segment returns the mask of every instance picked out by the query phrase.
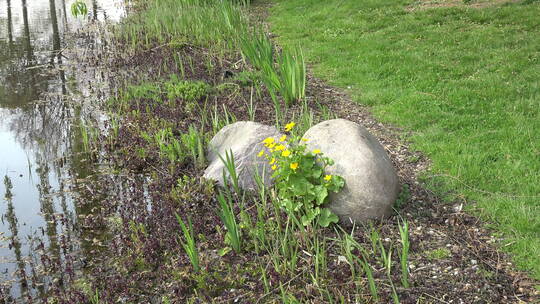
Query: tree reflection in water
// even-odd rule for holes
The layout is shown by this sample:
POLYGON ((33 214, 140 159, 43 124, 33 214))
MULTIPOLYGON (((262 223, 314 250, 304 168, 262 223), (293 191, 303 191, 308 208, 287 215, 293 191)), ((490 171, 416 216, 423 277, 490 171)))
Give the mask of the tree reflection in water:
POLYGON ((10 239, 9 246, 14 252, 17 265, 16 277, 20 278, 19 279, 19 283, 22 296, 28 296, 28 281, 27 277, 26 272, 25 262, 23 261, 21 249, 21 243, 19 238, 18 223, 13 204, 12 182, 8 176, 4 176, 5 196, 5 200, 7 204, 7 209, 6 213, 2 217, 2 221, 5 217, 9 225, 9 229, 11 233, 10 239))
MULTIPOLYGON (((28 182, 35 191, 35 202, 21 202, 39 204, 40 214, 35 214, 43 224, 41 230, 34 232, 16 217, 26 218, 17 198, 22 197, 8 176, 4 181, 5 203, 2 209, 2 217, 6 232, 6 245, 12 251, 9 257, 0 256, 1 270, 10 269, 8 273, 0 274, 0 304, 10 293, 15 297, 21 296, 23 303, 30 302, 29 298, 44 297, 51 286, 61 286, 73 277, 78 265, 92 259, 97 252, 93 240, 101 241, 105 238, 104 231, 89 230, 77 221, 99 211, 99 198, 90 198, 78 193, 78 189, 85 188, 84 179, 97 173, 97 165, 88 159, 82 148, 80 124, 95 125, 102 120, 101 113, 95 110, 96 104, 108 97, 108 86, 99 86, 99 82, 107 82, 107 76, 99 62, 91 61, 104 51, 105 46, 101 31, 84 35, 80 44, 84 45, 84 50, 66 50, 63 38, 68 27, 76 27, 68 21, 65 0, 6 0, 6 15, 7 27, 0 29, 7 39, 0 39, 0 133, 4 127, 28 155, 29 177, 36 180, 37 185, 28 182), (14 280, 14 285, 6 289, 4 285, 6 276, 14 280), (49 9, 45 12, 35 12, 38 2, 49 9), (74 58, 81 61, 73 62, 74 58)), ((98 19, 100 1, 92 1, 93 19, 98 19)), ((0 16, 0 24, 5 20, 0 16)), ((0 242, 3 236, 0 231, 0 242)))

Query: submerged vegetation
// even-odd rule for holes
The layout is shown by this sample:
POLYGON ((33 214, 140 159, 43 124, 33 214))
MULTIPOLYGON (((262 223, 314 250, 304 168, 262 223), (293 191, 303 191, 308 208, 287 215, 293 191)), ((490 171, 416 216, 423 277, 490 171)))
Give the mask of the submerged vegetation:
MULTIPOLYGON (((82 140, 89 159, 96 160, 98 155, 113 164, 115 172, 94 177, 83 190, 100 200, 99 207, 92 207, 95 218, 87 217, 81 225, 86 229, 108 229, 98 258, 83 261, 77 270, 59 280, 49 282, 46 303, 199 303, 203 302, 278 303, 429 303, 436 299, 458 299, 464 302, 506 302, 516 295, 515 281, 504 264, 491 264, 500 254, 482 242, 490 235, 477 227, 474 219, 447 206, 435 204, 436 199, 415 182, 413 172, 405 166, 398 167, 407 192, 397 204, 399 216, 383 221, 350 227, 337 225, 337 217, 326 206, 330 192, 339 192, 345 183, 342 177, 326 174, 323 169, 333 162, 318 150, 308 151, 301 134, 314 124, 338 116, 369 122, 370 117, 325 84, 307 78, 303 52, 299 47, 278 49, 259 24, 253 24, 248 17, 249 2, 243 1, 197 0, 136 1, 133 14, 114 29, 116 43, 127 49, 115 59, 114 68, 133 71, 124 79, 116 79, 116 93, 104 106, 109 113, 108 131, 101 134, 87 125, 80 124, 82 140), (229 181, 224 188, 202 178, 209 139, 224 126, 239 120, 256 120, 282 129, 286 134, 278 139, 268 138, 259 156, 266 158, 274 173, 275 185, 269 188, 261 176, 256 176, 257 190, 249 193, 240 189, 233 152, 221 154, 229 181), (496 272, 488 276, 469 263, 473 259, 483 259, 484 266, 496 272), (448 250, 444 258, 434 259, 424 253, 440 249, 448 250)), ((534 297, 529 289, 516 296, 526 301, 534 297)), ((401 146, 388 134, 387 146, 401 146)), ((405 151, 396 162, 415 156, 405 151)))

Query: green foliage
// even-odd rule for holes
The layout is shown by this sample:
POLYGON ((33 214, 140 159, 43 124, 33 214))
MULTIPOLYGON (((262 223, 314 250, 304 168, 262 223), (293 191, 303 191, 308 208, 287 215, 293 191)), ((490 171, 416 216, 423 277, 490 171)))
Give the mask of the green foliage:
POLYGON ((129 16, 117 33, 118 37, 128 43, 134 49, 141 47, 149 47, 156 44, 164 44, 173 42, 180 37, 195 45, 212 48, 221 53, 235 49, 237 39, 245 33, 247 28, 247 19, 242 13, 243 1, 199 0, 161 0, 146 3, 144 11, 129 16))
POLYGON ((431 260, 439 260, 448 258, 451 256, 451 252, 449 249, 445 248, 438 248, 433 250, 427 251, 425 253, 426 257, 431 260))
POLYGON ((175 215, 180 226, 184 237, 184 241, 180 241, 184 250, 188 256, 195 272, 200 272, 199 257, 198 250, 196 244, 193 227, 190 219, 188 219, 188 225, 187 227, 178 214, 175 215))
POLYGON ((79 126, 81 135, 81 138, 83 146, 84 151, 86 152, 90 151, 90 139, 88 128, 82 121, 79 126))
POLYGON ((132 100, 147 99, 155 101, 160 102, 162 93, 159 84, 155 83, 144 83, 137 85, 131 85, 127 87, 125 91, 121 94, 125 100, 132 101, 132 100))
POLYGON ((13 194, 11 191, 13 187, 12 181, 8 175, 5 175, 4 178, 4 183, 6 191, 4 196, 7 201, 11 200, 13 196, 13 194))
POLYGON ((262 79, 261 73, 258 71, 245 70, 235 74, 234 79, 235 83, 239 84, 241 87, 245 87, 254 85, 260 82, 262 79))
POLYGON ((265 33, 261 30, 260 30, 240 38, 240 47, 242 54, 255 68, 259 70, 263 70, 267 67, 272 67, 274 64, 274 47, 271 41, 265 33))
POLYGON ((230 195, 224 195, 223 192, 220 192, 217 197, 220 207, 219 216, 226 228, 227 232, 225 238, 225 243, 229 245, 233 248, 235 252, 240 253, 242 249, 242 234, 234 213, 233 203, 232 199, 230 195))
POLYGON ((142 133, 143 138, 145 138, 148 142, 156 145, 159 149, 161 156, 167 158, 172 164, 177 162, 181 163, 185 161, 186 157, 186 151, 181 141, 173 135, 171 128, 166 128, 158 130, 152 137, 145 133, 142 133))
POLYGON ((287 107, 305 97, 306 75, 306 68, 302 52, 300 48, 290 49, 283 49, 276 57, 274 53, 274 47, 270 39, 260 30, 248 35, 240 40, 240 46, 243 56, 258 70, 262 72, 262 78, 276 105, 278 104, 277 97, 278 92, 283 98, 287 107))
POLYGON ((301 303, 294 295, 290 294, 284 290, 282 283, 280 281, 279 290, 280 288, 281 303, 286 304, 297 304, 301 303))
POLYGON ((372 298, 373 302, 375 303, 379 302, 379 298, 378 291, 375 281, 372 268, 369 264, 365 256, 361 258, 356 257, 365 273, 368 280, 369 288, 372 298))
POLYGON ((210 87, 207 83, 200 81, 185 81, 179 80, 176 75, 172 75, 170 80, 164 83, 164 88, 167 95, 167 98, 171 101, 179 98, 186 101, 198 101, 204 96, 208 94, 210 87))
POLYGON ((186 147, 192 160, 197 168, 203 168, 206 163, 206 153, 205 149, 206 143, 206 139, 203 131, 197 129, 191 124, 187 133, 181 136, 183 146, 186 147))
POLYGON ((171 190, 170 194, 172 199, 180 204, 192 203, 193 197, 199 195, 203 195, 209 197, 214 196, 214 183, 210 180, 205 179, 201 179, 185 175, 178 179, 176 184, 171 190))
POLYGON ((235 113, 230 112, 224 104, 222 104, 223 112, 219 113, 217 104, 218 103, 214 104, 214 109, 210 112, 212 128, 212 134, 215 134, 225 126, 235 122, 237 121, 237 119, 234 114, 235 113))
POLYGON ((99 134, 100 130, 96 127, 94 127, 83 121, 79 121, 79 128, 82 144, 83 151, 86 152, 92 153, 96 151, 99 140, 99 134))
POLYGON ((188 160, 188 158, 192 160, 197 168, 203 168, 206 162, 205 156, 206 138, 203 132, 190 125, 188 132, 184 134, 180 134, 178 137, 174 135, 172 129, 168 127, 157 130, 152 136, 146 132, 142 132, 141 135, 149 144, 158 146, 161 157, 168 159, 171 163, 183 163, 188 160))
POLYGON ((93 304, 100 304, 101 302, 99 298, 99 292, 97 288, 94 293, 91 295, 90 299, 90 303, 93 304))
POLYGON ((223 171, 223 181, 227 184, 229 179, 226 177, 229 177, 232 182, 233 189, 234 189, 236 193, 240 193, 240 189, 238 173, 236 170, 236 167, 234 157, 232 150, 227 150, 229 151, 225 151, 225 157, 221 156, 223 155, 218 155, 220 159, 223 163, 225 167, 223 171))
POLYGON ((305 98, 306 78, 306 69, 303 54, 300 48, 295 48, 293 49, 284 49, 279 56, 278 65, 278 71, 280 80, 280 84, 279 88, 281 95, 284 99, 287 106, 289 106, 293 103, 301 100, 305 98))
MULTIPOLYGON (((135 102, 138 104, 148 100, 159 103, 163 103, 167 100, 171 106, 176 106, 176 101, 178 101, 183 105, 185 113, 194 113, 203 97, 207 95, 211 92, 211 86, 203 81, 196 81, 180 80, 177 75, 172 74, 168 81, 151 83, 146 82, 136 85, 129 85, 125 90, 121 91, 120 96, 112 106, 120 106, 120 110, 126 108, 129 102, 135 102)), ((150 104, 146 103, 147 111, 150 104)))
POLYGON ((85 2, 81 0, 76 0, 71 6, 71 12, 74 17, 83 16, 87 15, 88 13, 88 11, 87 6, 85 2))
MULTIPOLYGON (((263 150, 259 153, 259 157, 264 157, 268 160, 272 170, 278 197, 282 208, 292 215, 298 215, 304 226, 314 224, 325 227, 338 222, 338 217, 323 205, 328 201, 329 192, 338 192, 344 185, 343 177, 323 174, 325 167, 334 164, 332 160, 324 156, 320 150, 306 151, 306 146, 300 138, 291 133, 288 141, 286 135, 282 136, 278 141, 272 137, 265 139, 264 143, 267 151, 263 150)), ((286 131, 291 131, 295 124, 290 122, 286 127, 286 131)))
POLYGON ((409 229, 408 222, 404 221, 403 224, 398 226, 402 245, 400 256, 401 274, 401 280, 403 287, 408 288, 409 284, 408 277, 409 279, 409 269, 408 260, 410 244, 409 241, 409 229))
POLYGON ((133 221, 129 221, 130 239, 132 245, 130 249, 133 255, 134 260, 134 264, 138 270, 147 270, 149 265, 147 263, 143 252, 144 248, 145 241, 144 240, 148 237, 148 233, 145 226, 141 223, 137 223, 133 221))

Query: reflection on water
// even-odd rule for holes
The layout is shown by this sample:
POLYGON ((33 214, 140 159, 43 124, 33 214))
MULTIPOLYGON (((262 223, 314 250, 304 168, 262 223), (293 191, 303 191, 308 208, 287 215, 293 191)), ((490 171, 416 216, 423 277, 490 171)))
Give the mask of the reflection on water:
POLYGON ((96 164, 88 161, 83 153, 79 124, 86 122, 100 123, 104 118, 95 105, 108 96, 107 71, 94 59, 110 51, 102 36, 107 34, 98 26, 106 22, 117 22, 124 14, 120 0, 93 0, 89 6, 90 15, 87 19, 75 18, 69 14, 72 0, 0 0, 0 177, 4 180, 0 185, 0 299, 11 297, 26 299, 44 294, 48 285, 61 283, 72 274, 76 254, 81 250, 74 239, 86 233, 83 229, 77 229, 77 219, 91 211, 78 206, 81 199, 76 190, 79 181, 95 173, 99 169, 96 164), (93 27, 99 29, 91 31, 79 31, 93 27), (36 260, 35 252, 40 253, 40 261, 36 260))

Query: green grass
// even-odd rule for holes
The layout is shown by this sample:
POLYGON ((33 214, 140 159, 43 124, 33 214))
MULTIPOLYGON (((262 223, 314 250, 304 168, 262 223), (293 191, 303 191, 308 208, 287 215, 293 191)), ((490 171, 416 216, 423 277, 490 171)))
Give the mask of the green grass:
POLYGON ((455 194, 446 198, 463 197, 474 203, 474 212, 483 216, 505 237, 504 248, 512 253, 519 267, 531 272, 535 278, 540 278, 540 120, 540 10, 540 2, 515 3, 479 9, 465 6, 448 8, 407 10, 415 1, 365 0, 298 0, 294 1, 274 0, 275 5, 271 10, 272 31, 280 36, 279 40, 284 45, 302 45, 306 59, 313 67, 315 74, 340 87, 347 87, 356 101, 371 106, 376 116, 384 121, 404 127, 412 131, 413 148, 424 152, 433 162, 431 171, 426 174, 426 183, 442 195, 452 190, 455 194))

